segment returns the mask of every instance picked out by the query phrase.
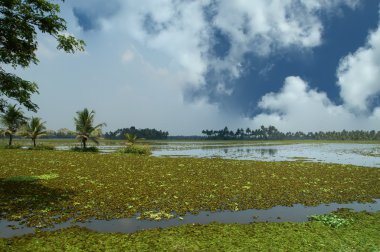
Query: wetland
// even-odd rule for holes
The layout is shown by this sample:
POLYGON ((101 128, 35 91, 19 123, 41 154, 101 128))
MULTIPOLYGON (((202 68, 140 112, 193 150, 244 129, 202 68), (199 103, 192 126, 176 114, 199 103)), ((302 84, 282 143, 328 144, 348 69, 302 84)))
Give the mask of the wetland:
MULTIPOLYGON (((380 207, 380 170, 376 168, 380 162, 376 156, 367 154, 377 150, 377 144, 309 143, 304 144, 274 143, 270 142, 257 144, 235 143, 227 146, 225 142, 211 143, 152 143, 152 156, 129 155, 117 152, 97 153, 81 153, 70 151, 7 149, 0 149, 0 234, 1 240, 10 251, 22 243, 27 247, 37 241, 42 242, 52 239, 58 242, 57 234, 68 236, 78 233, 84 236, 104 236, 106 240, 116 238, 122 240, 151 235, 158 232, 158 237, 173 238, 171 232, 199 229, 227 229, 243 231, 251 225, 262 228, 299 228, 308 236, 305 227, 320 225, 307 219, 311 216, 329 214, 342 208, 350 208, 354 210, 350 215, 362 218, 378 218, 380 207), (353 166, 354 159, 363 161, 353 166), (195 155, 194 153, 213 153, 205 155, 195 155), (313 154, 313 150, 319 150, 318 154, 313 154), (327 158, 336 155, 335 159, 327 158), (367 215, 360 214, 364 210, 367 215)), ((114 143, 111 149, 117 149, 120 143, 114 143)), ((372 241, 366 245, 379 246, 372 241)), ((371 239, 380 238, 373 233, 371 239)), ((74 247, 83 245, 75 242, 74 247)))

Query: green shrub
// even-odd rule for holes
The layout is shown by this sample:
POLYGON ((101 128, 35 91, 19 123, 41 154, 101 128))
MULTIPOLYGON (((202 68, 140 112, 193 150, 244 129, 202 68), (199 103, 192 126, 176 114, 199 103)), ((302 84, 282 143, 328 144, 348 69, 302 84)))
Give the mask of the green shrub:
POLYGON ((342 226, 346 226, 352 223, 353 221, 352 219, 348 219, 340 217, 337 215, 333 213, 329 213, 331 214, 315 215, 309 216, 308 219, 312 221, 317 221, 321 222, 325 225, 329 226, 330 227, 337 228, 342 226))
POLYGON ((7 149, 20 149, 24 146, 18 144, 14 144, 12 145, 6 145, 2 148, 7 149))
POLYGON ((72 151, 81 152, 99 152, 99 149, 97 147, 93 146, 84 148, 76 146, 76 147, 71 148, 72 151))
POLYGON ((27 148, 30 150, 53 150, 55 149, 54 146, 48 145, 44 145, 40 144, 42 145, 38 145, 35 147, 33 146, 27 148))
POLYGON ((149 155, 151 154, 151 150, 150 146, 146 145, 130 145, 125 148, 121 149, 120 152, 125 153, 141 155, 149 155))

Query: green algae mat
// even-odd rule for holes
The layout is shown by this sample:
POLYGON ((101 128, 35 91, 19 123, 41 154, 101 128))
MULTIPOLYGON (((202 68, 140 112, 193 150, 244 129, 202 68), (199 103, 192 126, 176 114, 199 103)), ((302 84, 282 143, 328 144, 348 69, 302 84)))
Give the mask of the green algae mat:
POLYGON ((257 223, 244 225, 240 224, 220 224, 214 223, 206 225, 186 225, 164 229, 149 230, 130 234, 120 234, 98 233, 75 227, 53 232, 46 232, 9 239, 0 239, 0 251, 380 251, 380 212, 372 214, 363 212, 357 213, 342 211, 333 215, 336 220, 346 220, 347 224, 340 226, 332 226, 320 221, 315 221, 300 223, 257 223))
POLYGON ((368 202, 380 197, 380 169, 340 165, 302 162, 266 162, 212 159, 182 158, 166 158, 131 156, 120 154, 103 154, 50 151, 0 150, 0 218, 19 221, 30 226, 43 227, 68 220, 83 221, 93 217, 100 219, 126 218, 138 215, 142 218, 167 218, 189 212, 194 213, 204 210, 230 210, 235 211, 254 208, 263 209, 279 205, 289 206, 296 203, 311 205, 334 202, 343 203, 355 201, 368 202))

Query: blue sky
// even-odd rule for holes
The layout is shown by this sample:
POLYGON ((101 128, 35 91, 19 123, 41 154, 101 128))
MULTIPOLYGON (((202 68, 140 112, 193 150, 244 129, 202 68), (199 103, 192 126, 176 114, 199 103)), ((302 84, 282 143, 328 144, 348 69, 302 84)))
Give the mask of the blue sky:
POLYGON ((186 134, 200 134, 202 129, 237 128, 256 128, 262 125, 273 125, 283 131, 302 131, 371 129, 380 130, 380 57, 379 0, 259 0, 255 1, 203 0, 199 1, 181 0, 113 0, 103 1, 67 0, 61 6, 62 15, 67 20, 68 32, 87 41, 86 52, 69 55, 55 50, 56 42, 50 37, 40 34, 38 55, 40 63, 27 69, 16 69, 17 73, 30 80, 36 81, 40 87, 40 95, 33 97, 40 107, 38 115, 44 118, 52 129, 73 128, 73 117, 75 112, 86 107, 96 111, 98 121, 107 123, 107 130, 133 126, 140 128, 156 128, 169 131, 171 135, 186 134))

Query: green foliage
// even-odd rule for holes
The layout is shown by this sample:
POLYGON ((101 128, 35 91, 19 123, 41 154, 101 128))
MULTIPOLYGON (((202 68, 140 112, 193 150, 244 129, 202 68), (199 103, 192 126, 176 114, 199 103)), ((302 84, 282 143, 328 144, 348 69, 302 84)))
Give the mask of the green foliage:
POLYGON ((119 152, 131 154, 145 155, 149 155, 151 154, 151 150, 150 146, 146 145, 130 145, 126 147, 121 149, 119 152))
POLYGON ((379 251, 380 247, 379 231, 380 227, 380 212, 372 214, 362 213, 354 213, 353 217, 359 221, 345 228, 332 229, 317 222, 295 223, 268 223, 236 224, 223 224, 213 223, 205 225, 194 224, 182 225, 175 227, 160 229, 147 230, 129 234, 95 232, 84 228, 74 227, 51 232, 41 232, 34 235, 29 235, 7 239, 0 239, 0 251, 117 251, 379 251))
POLYGON ((48 145, 44 145, 40 144, 32 147, 27 148, 30 150, 55 150, 54 146, 48 145))
POLYGON ((36 147, 36 138, 40 137, 41 136, 46 135, 46 129, 45 122, 42 121, 41 118, 36 117, 32 117, 30 121, 24 124, 21 130, 20 135, 30 138, 33 142, 33 146, 36 147))
POLYGON ((105 138, 112 139, 124 139, 124 138, 127 133, 136 135, 137 137, 138 138, 143 139, 147 139, 151 140, 156 139, 167 139, 169 133, 161 130, 145 128, 146 129, 138 129, 133 126, 129 128, 123 128, 112 131, 105 133, 105 138))
POLYGON ((82 111, 80 111, 76 112, 77 116, 74 118, 76 129, 77 138, 79 139, 82 145, 83 149, 86 149, 86 143, 89 139, 98 144, 98 138, 100 137, 101 133, 101 127, 105 126, 107 124, 103 123, 99 124, 95 126, 94 125, 94 120, 95 114, 94 110, 90 111, 86 108, 82 111))
POLYGON ((146 219, 158 221, 164 219, 170 219, 174 217, 175 217, 175 215, 168 213, 167 213, 163 211, 148 211, 141 213, 141 215, 136 219, 146 219))
MULTIPOLYGON (((14 68, 18 66, 27 67, 32 63, 37 65, 38 61, 35 53, 38 47, 37 36, 37 31, 51 35, 58 41, 57 49, 62 49, 70 54, 76 50, 83 51, 85 44, 82 40, 77 40, 72 36, 64 35, 67 29, 65 20, 58 16, 60 9, 58 3, 52 3, 47 0, 30 1, 22 0, 0 1, 0 32, 1 36, 0 43, 0 64, 10 64, 14 68)), ((38 89, 36 84, 32 82, 26 81, 13 74, 6 73, 0 66, 0 111, 3 111, 8 102, 7 98, 14 99, 29 110, 36 111, 39 107, 30 100, 32 95, 38 93, 38 89)))
POLYGON ((76 147, 78 146, 71 148, 72 151, 79 152, 99 152, 99 149, 97 147, 93 146, 88 147, 86 146, 85 148, 81 147, 76 147))
POLYGON ((133 145, 133 143, 134 145, 137 139, 137 136, 134 134, 130 133, 126 133, 125 136, 128 143, 133 145))
POLYGON ((4 127, 5 125, 5 131, 4 129, 5 134, 9 136, 9 145, 12 145, 12 142, 13 136, 26 121, 26 118, 20 108, 17 108, 16 105, 9 105, 8 104, 7 109, 4 113, 0 115, 0 125, 1 123, 4 127))
POLYGON ((20 104, 21 104, 29 110, 36 112, 38 108, 37 104, 33 103, 31 100, 31 96, 34 94, 38 94, 38 87, 36 83, 24 80, 17 76, 6 72, 0 67, 0 112, 4 112, 6 107, 9 105, 7 100, 3 96, 16 100, 20 104))
POLYGON ((331 132, 311 132, 305 133, 300 131, 294 132, 281 132, 273 126, 265 127, 264 125, 259 128, 252 131, 249 127, 245 130, 241 128, 236 130, 236 132, 230 130, 226 127, 220 130, 202 130, 202 134, 206 135, 206 139, 213 140, 234 140, 238 139, 251 140, 327 140, 350 141, 371 141, 380 140, 380 131, 370 130, 372 131, 365 131, 361 130, 349 131, 343 130, 340 132, 333 131, 331 132))
MULTIPOLYGON (((135 155, 84 153, 68 151, 41 151, 7 150, 1 149, 0 154, 0 179, 16 176, 31 176, 54 173, 60 175, 59 179, 41 181, 42 186, 47 187, 38 194, 37 200, 33 195, 37 192, 31 187, 22 187, 0 182, 0 209, 3 219, 13 220, 25 215, 25 222, 33 227, 42 223, 57 223, 70 219, 82 221, 92 218, 107 219, 132 217, 148 211, 168 213, 178 216, 189 212, 229 210, 265 209, 280 205, 289 206, 299 203, 307 206, 333 202, 344 203, 355 201, 362 202, 370 202, 380 197, 380 169, 331 164, 292 162, 266 162, 212 159, 155 157, 135 155), (40 212, 40 209, 51 206, 50 202, 54 202, 55 211, 47 213, 40 212), (46 188, 58 190, 56 194, 45 194, 46 188), (56 200, 59 194, 61 198, 66 200, 56 200)), ((338 217, 347 219, 352 217, 339 214, 338 217)), ((142 215, 142 218, 148 218, 155 215, 142 215)))
POLYGON ((7 149, 20 149, 24 146, 17 144, 13 144, 11 145, 6 145, 2 148, 7 149))
POLYGON ((323 224, 333 228, 336 228, 349 225, 350 224, 353 222, 353 219, 348 219, 340 217, 337 215, 333 213, 329 213, 331 214, 315 215, 309 216, 309 220, 313 221, 317 221, 323 223, 323 224))

